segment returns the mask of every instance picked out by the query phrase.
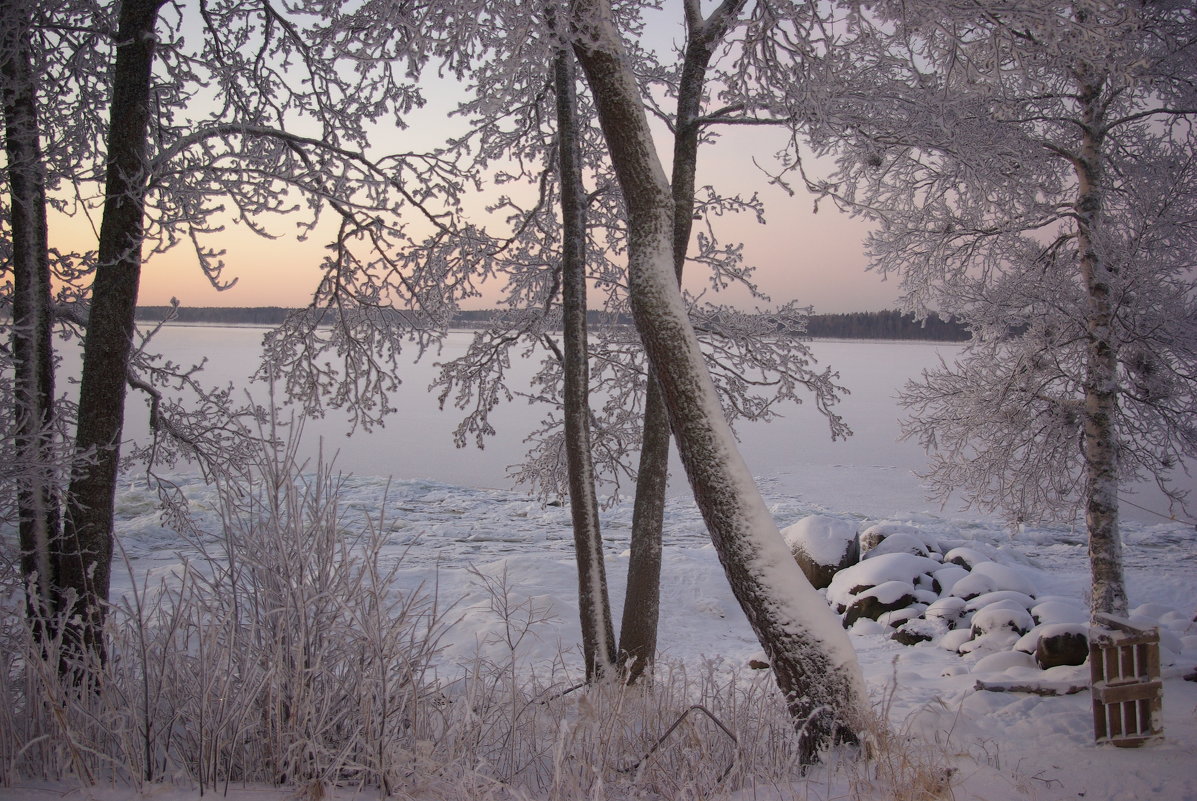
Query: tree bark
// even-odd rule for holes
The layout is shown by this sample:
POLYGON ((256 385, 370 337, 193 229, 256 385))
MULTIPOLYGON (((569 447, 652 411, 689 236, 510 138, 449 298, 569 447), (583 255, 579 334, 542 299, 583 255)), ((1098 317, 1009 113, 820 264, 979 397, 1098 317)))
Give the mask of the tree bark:
POLYGON ((563 45, 556 59, 555 72, 561 198, 563 223, 562 282, 564 358, 564 419, 569 489, 579 587, 579 606, 587 680, 592 682, 610 673, 615 661, 615 641, 608 595, 591 449, 585 256, 586 246, 585 211, 577 114, 575 65, 572 52, 563 45))
POLYGON ((46 180, 36 103, 36 86, 32 62, 32 3, 28 0, 0 0, 0 70, 11 202, 13 294, 12 349, 14 364, 14 412, 16 424, 16 457, 19 467, 18 506, 22 577, 33 584, 27 607, 32 621, 53 610, 49 589, 57 582, 54 552, 60 526, 52 427, 54 420, 54 374, 52 294, 46 207, 46 180))
MULTIPOLYGON (((627 589, 621 626, 619 653, 628 683, 634 682, 654 661, 658 633, 660 576, 663 551, 663 519, 668 477, 670 435, 668 415, 655 373, 650 366, 634 505, 627 589)), ((672 251, 675 276, 680 286, 692 231, 702 98, 706 72, 716 47, 747 0, 726 0, 704 21, 698 0, 685 0, 685 12, 688 37, 679 84, 672 168, 673 228, 672 251)))
POLYGON ((125 0, 121 4, 109 126, 105 199, 89 320, 85 338, 76 441, 77 464, 69 487, 64 532, 65 551, 60 578, 63 603, 79 621, 77 641, 71 645, 104 658, 102 627, 108 595, 113 543, 114 507, 128 369, 133 347, 134 318, 141 269, 150 88, 156 41, 154 31, 162 0, 125 0))
POLYGON ((1112 266, 1102 257, 1099 247, 1102 212, 1102 152, 1103 124, 1101 102, 1103 82, 1081 68, 1079 97, 1082 107, 1082 133, 1080 153, 1074 164, 1078 185, 1076 206, 1077 240, 1081 273, 1087 295, 1087 358, 1084 388, 1083 453, 1085 468, 1085 509, 1092 583, 1091 612, 1127 616, 1128 606, 1123 573, 1118 500, 1119 474, 1116 423, 1118 412, 1118 355, 1113 343, 1114 311, 1111 296, 1112 266))
POLYGON ((578 37, 575 48, 587 76, 628 211, 629 239, 629 282, 634 318, 665 399, 671 425, 693 492, 736 597, 769 658, 777 681, 800 733, 800 759, 812 762, 820 746, 856 725, 863 694, 859 668, 846 635, 837 618, 803 576, 784 543, 738 451, 686 312, 673 268, 673 198, 655 149, 637 86, 606 0, 580 0, 575 8, 578 37))

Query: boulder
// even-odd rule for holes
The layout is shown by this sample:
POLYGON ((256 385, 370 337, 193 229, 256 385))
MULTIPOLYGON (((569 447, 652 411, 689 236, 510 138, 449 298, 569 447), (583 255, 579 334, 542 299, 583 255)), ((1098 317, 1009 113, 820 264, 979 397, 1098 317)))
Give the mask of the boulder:
POLYGON ((873 550, 889 537, 898 534, 910 535, 916 537, 920 536, 919 530, 915 527, 894 522, 883 522, 872 525, 860 533, 860 548, 862 556, 873 550))
POLYGON ((947 623, 939 618, 918 618, 904 623, 891 635, 892 639, 904 645, 912 645, 922 642, 930 642, 947 634, 949 629, 947 623))
POLYGON ((974 637, 999 631, 1004 629, 1013 632, 1020 636, 1028 632, 1034 625, 1033 619, 1028 609, 1013 601, 999 600, 976 611, 971 617, 971 626, 974 637))
POLYGON ((838 571, 855 564, 860 560, 859 541, 855 525, 832 517, 821 515, 811 515, 782 530, 783 537, 804 574, 816 589, 827 588, 838 571))
POLYGON ((1034 598, 1036 591, 1035 587, 1023 572, 1015 567, 991 561, 974 564, 969 576, 962 578, 953 585, 951 594, 968 600, 995 591, 1012 590, 1034 598))
POLYGON ((1083 664, 1089 657, 1089 644, 1087 634, 1083 626, 1064 624, 1057 624, 1042 627, 1035 651, 1035 661, 1043 669, 1065 665, 1073 666, 1083 664))
POLYGON ((930 550, 922 539, 907 531, 899 531, 890 534, 866 552, 868 557, 872 557, 888 553, 909 553, 924 557, 929 556, 930 550))
POLYGON ((846 609, 844 623, 847 628, 863 617, 877 621, 884 613, 906 608, 915 602, 913 586, 909 582, 895 581, 888 581, 860 592, 846 609))

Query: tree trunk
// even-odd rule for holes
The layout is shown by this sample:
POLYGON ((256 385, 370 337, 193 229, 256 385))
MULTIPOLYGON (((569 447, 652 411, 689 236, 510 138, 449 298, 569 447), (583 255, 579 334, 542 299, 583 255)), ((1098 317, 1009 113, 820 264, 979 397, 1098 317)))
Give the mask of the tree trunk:
POLYGON ((146 179, 145 175, 151 74, 155 52, 154 30, 162 0, 125 0, 121 3, 108 139, 106 191, 89 320, 84 345, 76 446, 78 461, 70 483, 64 529, 65 555, 60 578, 63 603, 79 618, 78 642, 71 644, 104 659, 102 626, 108 594, 113 545, 114 505, 128 370, 133 344, 134 318, 140 276, 146 179))
POLYGON ((1119 480, 1116 422, 1118 410, 1118 357, 1113 342, 1114 312, 1111 297, 1112 266, 1102 257, 1099 248, 1102 207, 1102 80, 1083 76, 1079 95, 1082 106, 1082 149, 1074 164, 1079 186, 1076 205, 1077 241, 1081 271, 1087 294, 1087 358, 1084 391, 1083 453, 1085 464, 1085 508, 1092 582, 1091 614, 1104 613, 1126 617, 1128 606, 1123 573, 1118 497, 1119 480))
MULTIPOLYGON (((668 416, 654 370, 650 366, 634 505, 627 587, 621 628, 619 653, 628 684, 634 682, 655 660, 659 615, 659 589, 663 547, 663 519, 667 485, 670 436, 668 416)), ((706 73, 716 45, 720 41, 747 0, 727 0, 703 21, 698 0, 685 0, 685 10, 688 38, 679 85, 672 168, 673 228, 672 251, 676 279, 680 285, 692 231, 701 106, 706 73)))
POLYGON ((57 581, 53 551, 58 536, 59 518, 52 426, 54 419, 54 387, 52 294, 46 209, 45 167, 39 141, 40 133, 31 53, 32 3, 28 0, 0 0, 0 69, 11 203, 13 294, 12 349, 15 370, 14 383, 19 530, 22 577, 28 582, 35 582, 27 601, 31 621, 52 610, 51 588, 57 581))
POLYGON ((629 282, 634 318, 665 399, 671 425, 696 500, 736 597, 769 658, 777 681, 800 732, 800 759, 812 762, 820 746, 857 724, 857 712, 864 697, 861 675, 845 631, 820 595, 807 582, 782 539, 738 451, 733 434, 727 424, 684 305, 673 268, 673 199, 654 146, 635 78, 631 72, 607 0, 580 0, 576 6, 578 38, 576 49, 590 85, 629 215, 629 282))
POLYGON ((610 673, 615 660, 615 642, 606 579, 591 449, 585 255, 586 243, 585 210, 577 116, 575 65, 571 50, 563 45, 556 59, 555 72, 561 195, 563 226, 562 279, 564 358, 564 418, 570 500, 579 583, 579 606, 587 680, 592 681, 610 673))

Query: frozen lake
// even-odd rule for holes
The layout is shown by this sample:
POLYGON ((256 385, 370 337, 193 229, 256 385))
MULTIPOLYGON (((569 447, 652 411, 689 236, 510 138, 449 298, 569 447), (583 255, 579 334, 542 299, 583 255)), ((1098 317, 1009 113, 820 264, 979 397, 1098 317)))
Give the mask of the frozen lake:
MULTIPOLYGON (((818 340, 810 344, 819 363, 837 370, 850 393, 837 408, 855 432, 847 441, 831 442, 826 423, 811 402, 782 409, 783 417, 766 424, 741 424, 739 432, 744 456, 766 495, 801 499, 806 506, 872 517, 938 510, 938 504, 927 500, 916 473, 927 465, 918 443, 899 440, 902 411, 894 398, 902 384, 942 358, 951 362, 961 346, 944 343, 818 340)), ((346 473, 443 482, 466 487, 508 489, 514 485, 506 470, 526 452, 524 440, 544 411, 520 398, 497 409, 492 418, 497 432, 484 449, 455 449, 451 435, 460 418, 457 409, 440 410, 429 386, 437 374, 436 363, 464 354, 473 332, 459 331, 450 333, 441 352, 404 367, 401 386, 391 402, 398 410, 381 430, 350 433, 346 417, 336 410, 306 424, 305 442, 312 455, 321 439, 326 454, 336 452, 336 465, 346 473)), ((183 366, 209 358, 204 373, 207 383, 244 385, 260 403, 268 396, 265 385, 247 383, 258 364, 263 327, 176 326, 165 327, 155 340, 158 349, 183 366)), ((145 435, 147 413, 135 393, 130 395, 127 434, 136 438, 145 435)), ((1153 488, 1145 487, 1132 496, 1135 504, 1163 512, 1167 506, 1153 488)), ((510 373, 514 382, 528 379, 536 365, 528 361, 514 364, 510 373)), ((1159 523, 1161 518, 1124 505, 1125 518, 1159 523)), ((684 478, 676 463, 670 492, 676 496, 686 492, 684 478)), ((78 358, 72 352, 64 369, 71 370, 78 358)))

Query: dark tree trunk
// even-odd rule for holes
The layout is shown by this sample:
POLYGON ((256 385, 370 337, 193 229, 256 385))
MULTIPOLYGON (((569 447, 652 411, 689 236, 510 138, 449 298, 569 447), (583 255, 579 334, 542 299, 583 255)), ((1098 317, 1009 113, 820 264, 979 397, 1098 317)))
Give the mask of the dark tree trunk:
POLYGON ((47 224, 45 170, 39 140, 40 134, 31 51, 32 7, 31 0, 0 0, 0 72, 11 200, 13 294, 12 349, 15 370, 14 383, 19 529, 22 576, 31 583, 28 610, 33 621, 53 609, 50 592, 57 580, 54 553, 60 523, 52 427, 54 419, 54 373, 52 295, 47 224))
MULTIPOLYGON (((627 681, 632 684, 655 658, 659 616, 660 577, 663 548, 663 518, 667 486, 670 437, 668 416, 654 371, 650 367, 633 517, 627 589, 620 633, 620 659, 625 668, 627 681)), ((686 0, 685 7, 688 38, 679 85, 671 187, 673 202, 673 260, 675 273, 680 286, 692 231, 702 98, 706 72, 715 49, 746 0, 726 0, 704 21, 697 0, 686 0)))
POLYGON ((577 53, 591 87, 612 160, 628 210, 630 291, 636 324, 666 400, 671 425, 691 487, 733 591, 770 660, 774 675, 800 734, 800 760, 813 762, 821 744, 855 726, 864 697, 862 679, 851 646, 836 616, 805 579, 784 543, 736 447, 735 439, 720 410, 719 401, 685 309, 672 267, 673 199, 655 150, 636 80, 630 69, 606 0, 580 0, 576 5, 577 53))
POLYGON ((162 0, 124 0, 121 4, 110 119, 105 199, 89 320, 84 343, 76 448, 78 462, 69 487, 64 532, 64 556, 60 577, 62 601, 80 620, 75 647, 105 657, 101 632, 108 595, 113 543, 114 505, 129 362, 133 348, 134 317, 141 269, 151 76, 155 52, 155 27, 162 0))
POLYGON ((577 115, 575 66, 572 52, 564 46, 556 59, 555 72, 563 233, 562 282, 564 357, 564 420, 571 509, 579 584, 579 606, 587 679, 591 682, 610 672, 615 660, 615 642, 607 588, 592 457, 590 424, 585 253, 586 248, 585 209, 577 115))

